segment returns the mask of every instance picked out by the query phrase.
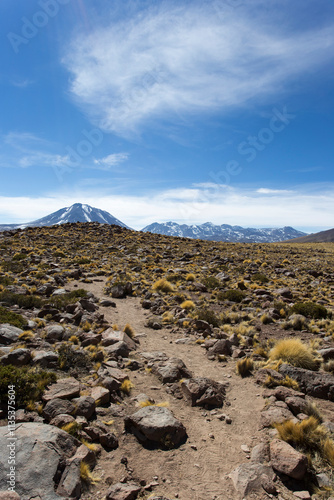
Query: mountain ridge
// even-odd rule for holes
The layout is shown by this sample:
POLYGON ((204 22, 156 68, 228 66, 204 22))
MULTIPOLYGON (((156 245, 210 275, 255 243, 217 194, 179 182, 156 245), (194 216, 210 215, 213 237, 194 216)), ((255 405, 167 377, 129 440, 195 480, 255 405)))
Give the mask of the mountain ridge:
POLYGON ((192 225, 180 224, 170 221, 165 223, 154 223, 149 225, 142 229, 143 232, 150 232, 156 234, 161 234, 171 236, 185 237, 193 239, 200 239, 216 241, 237 242, 277 242, 305 236, 307 234, 288 226, 281 228, 264 228, 260 229, 252 228, 244 228, 240 226, 233 226, 225 224, 220 225, 216 225, 210 222, 198 225, 192 225))

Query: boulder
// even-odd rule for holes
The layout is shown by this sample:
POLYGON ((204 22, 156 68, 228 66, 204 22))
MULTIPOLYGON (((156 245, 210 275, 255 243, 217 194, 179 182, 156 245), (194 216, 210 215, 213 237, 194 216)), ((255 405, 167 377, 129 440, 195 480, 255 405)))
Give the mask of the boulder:
POLYGON ((125 418, 125 429, 135 435, 139 441, 145 445, 155 444, 165 448, 176 448, 186 437, 186 430, 183 424, 173 416, 170 410, 164 407, 149 406, 141 409, 132 415, 125 418))
POLYGON ((62 414, 66 414, 70 415, 74 413, 76 407, 70 401, 61 399, 56 397, 55 399, 48 401, 43 410, 43 416, 46 420, 50 421, 58 415, 62 414))
POLYGON ((19 328, 15 327, 9 324, 0 324, 0 344, 6 344, 4 345, 10 344, 17 341, 20 334, 24 333, 22 332, 24 331, 19 328))
POLYGON ((305 475, 307 471, 308 461, 306 456, 297 451, 291 446, 287 443, 278 439, 274 439, 270 444, 270 454, 272 467, 277 471, 286 475, 294 479, 301 480, 305 475))
POLYGON ((324 361, 328 361, 329 360, 334 359, 334 348, 324 348, 326 349, 321 349, 318 351, 319 353, 322 357, 324 361))
MULTIPOLYGON (((28 500, 32 498, 38 498, 50 500, 60 500, 61 497, 55 492, 58 482, 62 482, 63 465, 67 459, 72 457, 81 443, 67 433, 53 426, 35 422, 19 424, 16 428, 15 433, 17 440, 12 442, 15 443, 16 459, 16 482, 15 489, 22 500, 28 500)), ((0 427, 0 449, 5 450, 11 442, 7 427, 0 427)), ((8 454, 2 453, 0 456, 0 470, 8 470, 8 454)), ((7 489, 7 478, 5 474, 0 474, 0 489, 7 489)))
POLYGON ((34 354, 33 359, 32 361, 34 365, 38 365, 43 368, 51 368, 57 366, 59 357, 58 353, 51 351, 35 351, 34 354))
POLYGON ((259 444, 254 446, 254 447, 251 452, 251 461, 263 464, 269 463, 270 461, 270 453, 269 444, 267 443, 261 443, 259 444))
POLYGON ((80 462, 80 458, 76 458, 67 464, 61 478, 61 480, 58 486, 57 491, 58 494, 64 497, 69 497, 72 499, 80 499, 81 495, 80 462))
POLYGON ((323 372, 315 372, 313 371, 295 367, 287 364, 282 364, 279 368, 280 373, 285 376, 287 375, 297 381, 302 391, 311 396, 332 401, 334 401, 334 377, 332 374, 323 372))
POLYGON ((215 407, 221 407, 224 401, 226 392, 226 387, 222 384, 210 379, 202 377, 197 377, 195 378, 191 378, 182 382, 181 387, 183 393, 186 399, 192 406, 215 407))
POLYGON ((106 500, 133 500, 137 499, 138 495, 142 488, 134 483, 128 482, 130 483, 117 483, 111 486, 107 492, 106 496, 106 500))
POLYGON ((108 356, 112 358, 123 357, 125 358, 129 356, 130 350, 128 346, 125 342, 119 341, 121 342, 117 342, 114 344, 109 346, 104 349, 108 356))
POLYGON ((164 383, 170 383, 175 382, 183 378, 190 378, 193 376, 182 360, 178 358, 171 358, 166 361, 161 361, 152 365, 152 372, 164 383))
POLYGON ((56 398, 65 399, 70 399, 79 396, 80 390, 80 384, 74 377, 68 377, 70 378, 59 379, 56 384, 51 385, 49 389, 44 392, 43 399, 46 402, 56 398))
POLYGON ((118 342, 122 342, 126 343, 126 344, 130 350, 136 350, 137 346, 135 342, 124 332, 118 331, 116 331, 111 328, 108 329, 102 333, 102 345, 106 347, 117 343, 118 342))
POLYGON ((46 328, 46 340, 50 342, 52 342, 61 341, 65 332, 64 328, 60 325, 51 325, 46 328))
POLYGON ((99 386, 96 386, 92 388, 91 393, 91 399, 93 399, 95 404, 104 405, 108 404, 110 401, 110 394, 109 390, 103 387, 99 386))
POLYGON ((232 480, 235 489, 240 496, 241 499, 254 492, 259 492, 264 490, 268 493, 273 494, 277 491, 274 482, 275 475, 271 467, 263 464, 250 462, 251 463, 245 463, 240 465, 235 469, 229 475, 232 480))
POLYGON ((208 350, 208 355, 224 355, 231 356, 232 354, 232 345, 229 339, 220 339, 209 349, 208 350))
POLYGON ((289 409, 295 416, 301 413, 307 414, 308 412, 309 404, 307 403, 305 399, 296 396, 294 397, 287 397, 285 400, 286 404, 288 405, 289 409))
POLYGON ((11 365, 19 367, 29 364, 31 360, 31 353, 29 349, 23 348, 18 348, 1 357, 0 359, 0 363, 4 365, 11 365))
POLYGON ((132 286, 131 282, 127 282, 126 284, 119 284, 111 288, 110 293, 113 298, 124 298, 128 295, 132 295, 132 286))
POLYGON ((266 407, 261 413, 261 423, 262 427, 271 427, 275 423, 281 423, 287 420, 293 419, 294 416, 289 409, 273 404, 266 407))
POLYGON ((90 419, 93 415, 95 411, 95 400, 93 397, 89 396, 80 396, 82 397, 72 399, 72 403, 74 404, 75 408, 75 415, 78 416, 82 416, 86 418, 86 419, 90 419))

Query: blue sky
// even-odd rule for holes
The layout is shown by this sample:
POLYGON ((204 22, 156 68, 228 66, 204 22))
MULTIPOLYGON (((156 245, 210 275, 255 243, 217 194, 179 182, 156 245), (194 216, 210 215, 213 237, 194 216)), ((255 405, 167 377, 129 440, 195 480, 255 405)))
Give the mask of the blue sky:
POLYGON ((207 221, 251 227, 272 227, 289 225, 310 232, 333 227, 334 191, 333 147, 334 112, 334 3, 330 0, 178 0, 109 0, 2 0, 0 7, 0 103, 0 224, 30 221, 78 201, 107 210, 130 226, 139 229, 152 222, 173 220, 181 223, 202 223, 207 221))

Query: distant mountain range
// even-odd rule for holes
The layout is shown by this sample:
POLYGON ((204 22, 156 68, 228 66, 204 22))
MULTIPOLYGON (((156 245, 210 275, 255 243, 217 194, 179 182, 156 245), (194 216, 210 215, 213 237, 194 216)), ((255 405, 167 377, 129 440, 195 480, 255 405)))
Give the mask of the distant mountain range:
POLYGON ((244 228, 239 226, 221 225, 215 225, 209 222, 199 225, 180 225, 174 222, 168 222, 166 223, 154 223, 142 229, 141 231, 172 236, 186 237, 194 239, 198 239, 218 241, 235 242, 277 242, 305 236, 306 233, 296 230, 291 227, 258 229, 252 228, 244 228))
POLYGON ((330 229, 330 230, 323 231, 316 233, 310 234, 293 240, 294 243, 319 243, 323 242, 326 243, 330 242, 334 242, 334 229, 330 229))
POLYGON ((131 229, 125 224, 117 219, 109 213, 100 209, 94 208, 85 204, 77 203, 69 207, 63 208, 45 217, 28 223, 13 225, 0 225, 0 231, 30 227, 37 227, 57 225, 66 223, 85 222, 98 222, 102 224, 116 225, 131 229))
MULTIPOLYGON (((296 230, 291 227, 258 229, 226 225, 215 225, 209 222, 199 225, 194 225, 178 224, 174 222, 160 223, 156 222, 142 229, 143 232, 148 232, 165 235, 217 241, 236 242, 277 242, 289 240, 302 237, 308 237, 306 233, 296 230)), ((37 227, 57 225, 66 223, 85 222, 98 222, 102 224, 116 225, 130 229, 127 225, 122 222, 109 213, 100 209, 94 208, 85 204, 76 203, 69 207, 63 208, 45 217, 28 223, 18 224, 0 225, 0 231, 30 227, 37 227)))

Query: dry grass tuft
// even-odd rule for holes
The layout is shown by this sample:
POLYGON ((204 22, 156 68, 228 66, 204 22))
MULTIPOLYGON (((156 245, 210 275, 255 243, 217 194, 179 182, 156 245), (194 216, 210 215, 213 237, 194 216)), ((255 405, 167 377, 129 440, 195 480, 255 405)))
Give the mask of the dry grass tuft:
POLYGON ((122 392, 127 395, 130 395, 131 391, 134 387, 134 384, 129 380, 124 380, 120 388, 121 392, 122 392))
POLYGON ((236 370, 237 374, 241 376, 243 378, 251 376, 254 369, 254 363, 252 359, 248 357, 245 358, 240 360, 239 360, 236 365, 236 370))
POLYGON ((285 339, 278 341, 269 354, 269 360, 281 360, 290 364, 294 366, 311 370, 317 370, 319 367, 319 361, 315 357, 310 347, 306 346, 300 339, 285 339))
POLYGON ((188 310, 191 310, 195 308, 195 304, 194 302, 190 300, 187 300, 181 303, 181 308, 188 310))
POLYGON ((97 477, 93 475, 90 469, 89 465, 82 461, 80 465, 80 478, 81 478, 83 482, 90 484, 95 484, 100 481, 100 478, 97 477))
POLYGON ((170 282, 165 279, 162 278, 154 283, 152 286, 153 290, 156 291, 160 291, 164 293, 170 293, 174 291, 174 287, 170 282))
POLYGON ((319 422, 315 417, 311 416, 308 419, 295 423, 291 419, 280 424, 274 424, 274 426, 278 431, 280 438, 305 453, 309 453, 313 454, 319 453, 322 459, 329 463, 332 466, 334 466, 334 441, 330 438, 327 430, 319 424, 319 422))
POLYGON ((135 332, 132 326, 128 323, 127 323, 124 328, 123 331, 125 333, 132 339, 135 337, 135 332))

